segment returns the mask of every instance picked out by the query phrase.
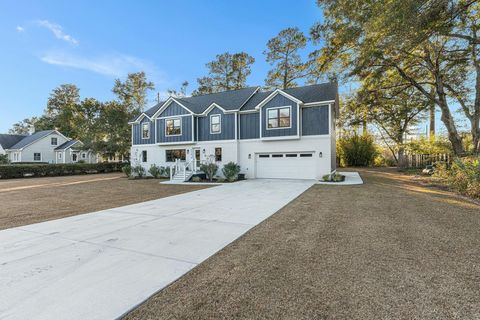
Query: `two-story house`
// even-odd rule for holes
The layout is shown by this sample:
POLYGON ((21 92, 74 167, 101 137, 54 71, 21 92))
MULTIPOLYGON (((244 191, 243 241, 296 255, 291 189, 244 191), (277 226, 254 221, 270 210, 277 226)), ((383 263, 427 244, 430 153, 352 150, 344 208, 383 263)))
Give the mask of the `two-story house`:
POLYGON ((168 167, 174 165, 183 164, 188 172, 187 179, 194 173, 199 171, 201 162, 214 161, 221 167, 231 161, 240 165, 241 171, 248 178, 271 178, 320 179, 322 175, 330 173, 336 168, 335 137, 335 119, 338 113, 338 88, 334 82, 315 85, 263 92, 257 86, 236 90, 183 98, 171 97, 144 112, 131 122, 132 128, 132 146, 131 151, 132 163, 143 165, 147 171, 152 164, 168 167))

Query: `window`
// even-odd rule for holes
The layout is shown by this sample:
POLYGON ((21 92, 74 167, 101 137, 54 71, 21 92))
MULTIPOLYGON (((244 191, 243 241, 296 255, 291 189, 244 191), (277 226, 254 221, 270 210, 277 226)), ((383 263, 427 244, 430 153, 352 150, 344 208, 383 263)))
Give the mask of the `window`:
POLYGON ((261 154, 260 153, 259 158, 268 158, 271 156, 267 154, 261 154))
POLYGON ((267 128, 269 129, 284 128, 290 128, 291 126, 291 107, 281 107, 279 108, 273 108, 267 109, 267 128))
POLYGON ((52 137, 51 140, 51 145, 57 145, 58 143, 58 139, 56 137, 52 137))
POLYGON ((77 154, 75 153, 73 154, 72 155, 72 161, 75 162, 77 161, 77 154))
POLYGON ((82 153, 82 159, 85 159, 86 157, 86 153, 82 153))
POLYGON ((272 158, 278 158, 283 157, 283 154, 274 154, 273 153, 272 158))
POLYGON ((142 152, 142 162, 147 162, 147 152, 148 151, 144 150, 142 152))
POLYGON ((62 154, 60 151, 58 154, 58 159, 62 159, 62 154))
POLYGON ((41 161, 41 153, 34 153, 34 161, 41 161))
POLYGON ((297 154, 287 154, 284 156, 289 157, 297 157, 297 154))
POLYGON ((148 122, 142 124, 142 139, 149 139, 150 137, 150 123, 148 122))
POLYGON ((306 154, 300 154, 300 157, 310 157, 314 156, 310 153, 306 154))
POLYGON ((168 119, 165 121, 166 125, 165 130, 165 135, 168 136, 181 135, 181 118, 175 118, 173 119, 168 119))
POLYGON ((173 162, 177 159, 184 160, 186 160, 186 150, 184 149, 176 149, 174 150, 166 150, 166 162, 173 162))
POLYGON ((215 148, 215 161, 220 162, 222 161, 222 148, 215 148))
POLYGON ((211 115, 210 118, 210 133, 213 134, 217 134, 221 133, 221 115, 217 114, 218 115, 211 115))

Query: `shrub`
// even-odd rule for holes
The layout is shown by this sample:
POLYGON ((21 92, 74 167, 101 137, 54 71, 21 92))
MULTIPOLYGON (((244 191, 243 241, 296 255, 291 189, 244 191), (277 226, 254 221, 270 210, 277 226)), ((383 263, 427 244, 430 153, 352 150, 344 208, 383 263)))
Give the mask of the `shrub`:
POLYGON ((140 165, 135 165, 137 166, 132 167, 131 172, 132 172, 132 176, 135 177, 141 178, 145 177, 146 173, 146 171, 144 167, 140 165))
POLYGON ((199 176, 196 176, 192 177, 192 182, 201 182, 201 178, 199 176))
POLYGON ((121 171, 122 165, 118 163, 108 163, 86 164, 80 164, 76 163, 72 164, 25 164, 0 165, 0 179, 31 177, 56 176, 97 173, 116 172, 121 171))
POLYGON ((238 175, 240 172, 240 166, 237 164, 233 162, 228 162, 230 163, 225 164, 222 170, 223 173, 225 177, 228 181, 232 182, 238 179, 238 175))
POLYGON ((219 183, 223 183, 227 180, 225 178, 221 177, 217 177, 216 181, 219 183))
POLYGON ((200 166, 201 171, 202 171, 206 174, 207 178, 211 183, 218 170, 218 165, 217 167, 216 163, 211 160, 210 160, 200 166))
POLYGON ((332 174, 328 174, 323 176, 322 179, 323 181, 328 182, 341 182, 345 180, 345 176, 338 173, 334 173, 332 174))
POLYGON ((149 169, 149 172, 153 177, 157 179, 161 176, 162 172, 162 168, 154 164, 153 163, 149 169))
POLYGON ((454 159, 450 167, 442 163, 438 163, 435 167, 434 176, 444 179, 451 188, 465 195, 475 198, 480 198, 480 156, 472 156, 470 157, 460 158, 454 159))
POLYGON ((0 164, 9 164, 9 162, 8 155, 4 154, 6 155, 0 155, 0 164))
POLYGON ((171 171, 170 167, 160 167, 161 171, 161 177, 164 177, 169 178, 170 176, 170 169, 171 171))
POLYGON ((340 159, 341 165, 346 166, 369 166, 373 164, 377 151, 375 146, 373 137, 369 135, 361 135, 354 134, 338 139, 337 146, 338 155, 340 159))
POLYGON ((131 167, 131 166, 127 164, 128 165, 123 166, 122 168, 122 172, 128 177, 132 176, 131 175, 132 168, 131 167))

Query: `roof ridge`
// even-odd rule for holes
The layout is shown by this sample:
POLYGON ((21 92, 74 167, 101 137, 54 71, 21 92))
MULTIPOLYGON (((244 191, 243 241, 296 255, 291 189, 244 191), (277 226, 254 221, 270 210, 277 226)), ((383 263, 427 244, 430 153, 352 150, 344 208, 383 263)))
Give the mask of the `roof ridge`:
MULTIPOLYGON (((248 89, 257 88, 261 86, 250 86, 248 87, 247 87, 236 89, 227 90, 215 92, 199 95, 186 97, 180 98, 176 98, 179 99, 190 98, 201 97, 210 95, 223 93, 230 92, 238 91, 248 89)), ((175 98, 174 96, 173 98, 175 98)))

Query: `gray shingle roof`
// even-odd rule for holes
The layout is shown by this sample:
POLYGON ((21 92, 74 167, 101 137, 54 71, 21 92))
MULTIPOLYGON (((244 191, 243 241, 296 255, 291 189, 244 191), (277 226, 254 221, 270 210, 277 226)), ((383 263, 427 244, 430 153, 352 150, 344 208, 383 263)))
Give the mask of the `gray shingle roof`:
POLYGON ((28 145, 33 142, 42 138, 56 131, 54 130, 47 130, 43 131, 35 132, 34 134, 27 136, 11 147, 8 149, 20 149, 28 145))
MULTIPOLYGON (((180 98, 174 98, 194 113, 199 114, 204 112, 212 103, 216 103, 226 110, 236 110, 242 107, 242 110, 253 110, 256 106, 274 91, 258 91, 254 94, 258 87, 249 87, 241 89, 196 96, 180 98)), ((282 90, 305 103, 335 100, 337 93, 337 84, 333 83, 324 83, 282 90)), ((166 101, 162 101, 144 112, 147 116, 151 117, 163 106, 166 101)), ((138 117, 132 120, 136 120, 138 117)))
POLYGON ((0 134, 0 146, 4 149, 9 149, 20 141, 26 137, 26 135, 3 134, 0 134))
POLYGON ((82 143, 78 140, 72 139, 74 140, 70 140, 62 144, 54 149, 56 151, 68 149, 70 147, 76 144, 77 143, 82 143))

